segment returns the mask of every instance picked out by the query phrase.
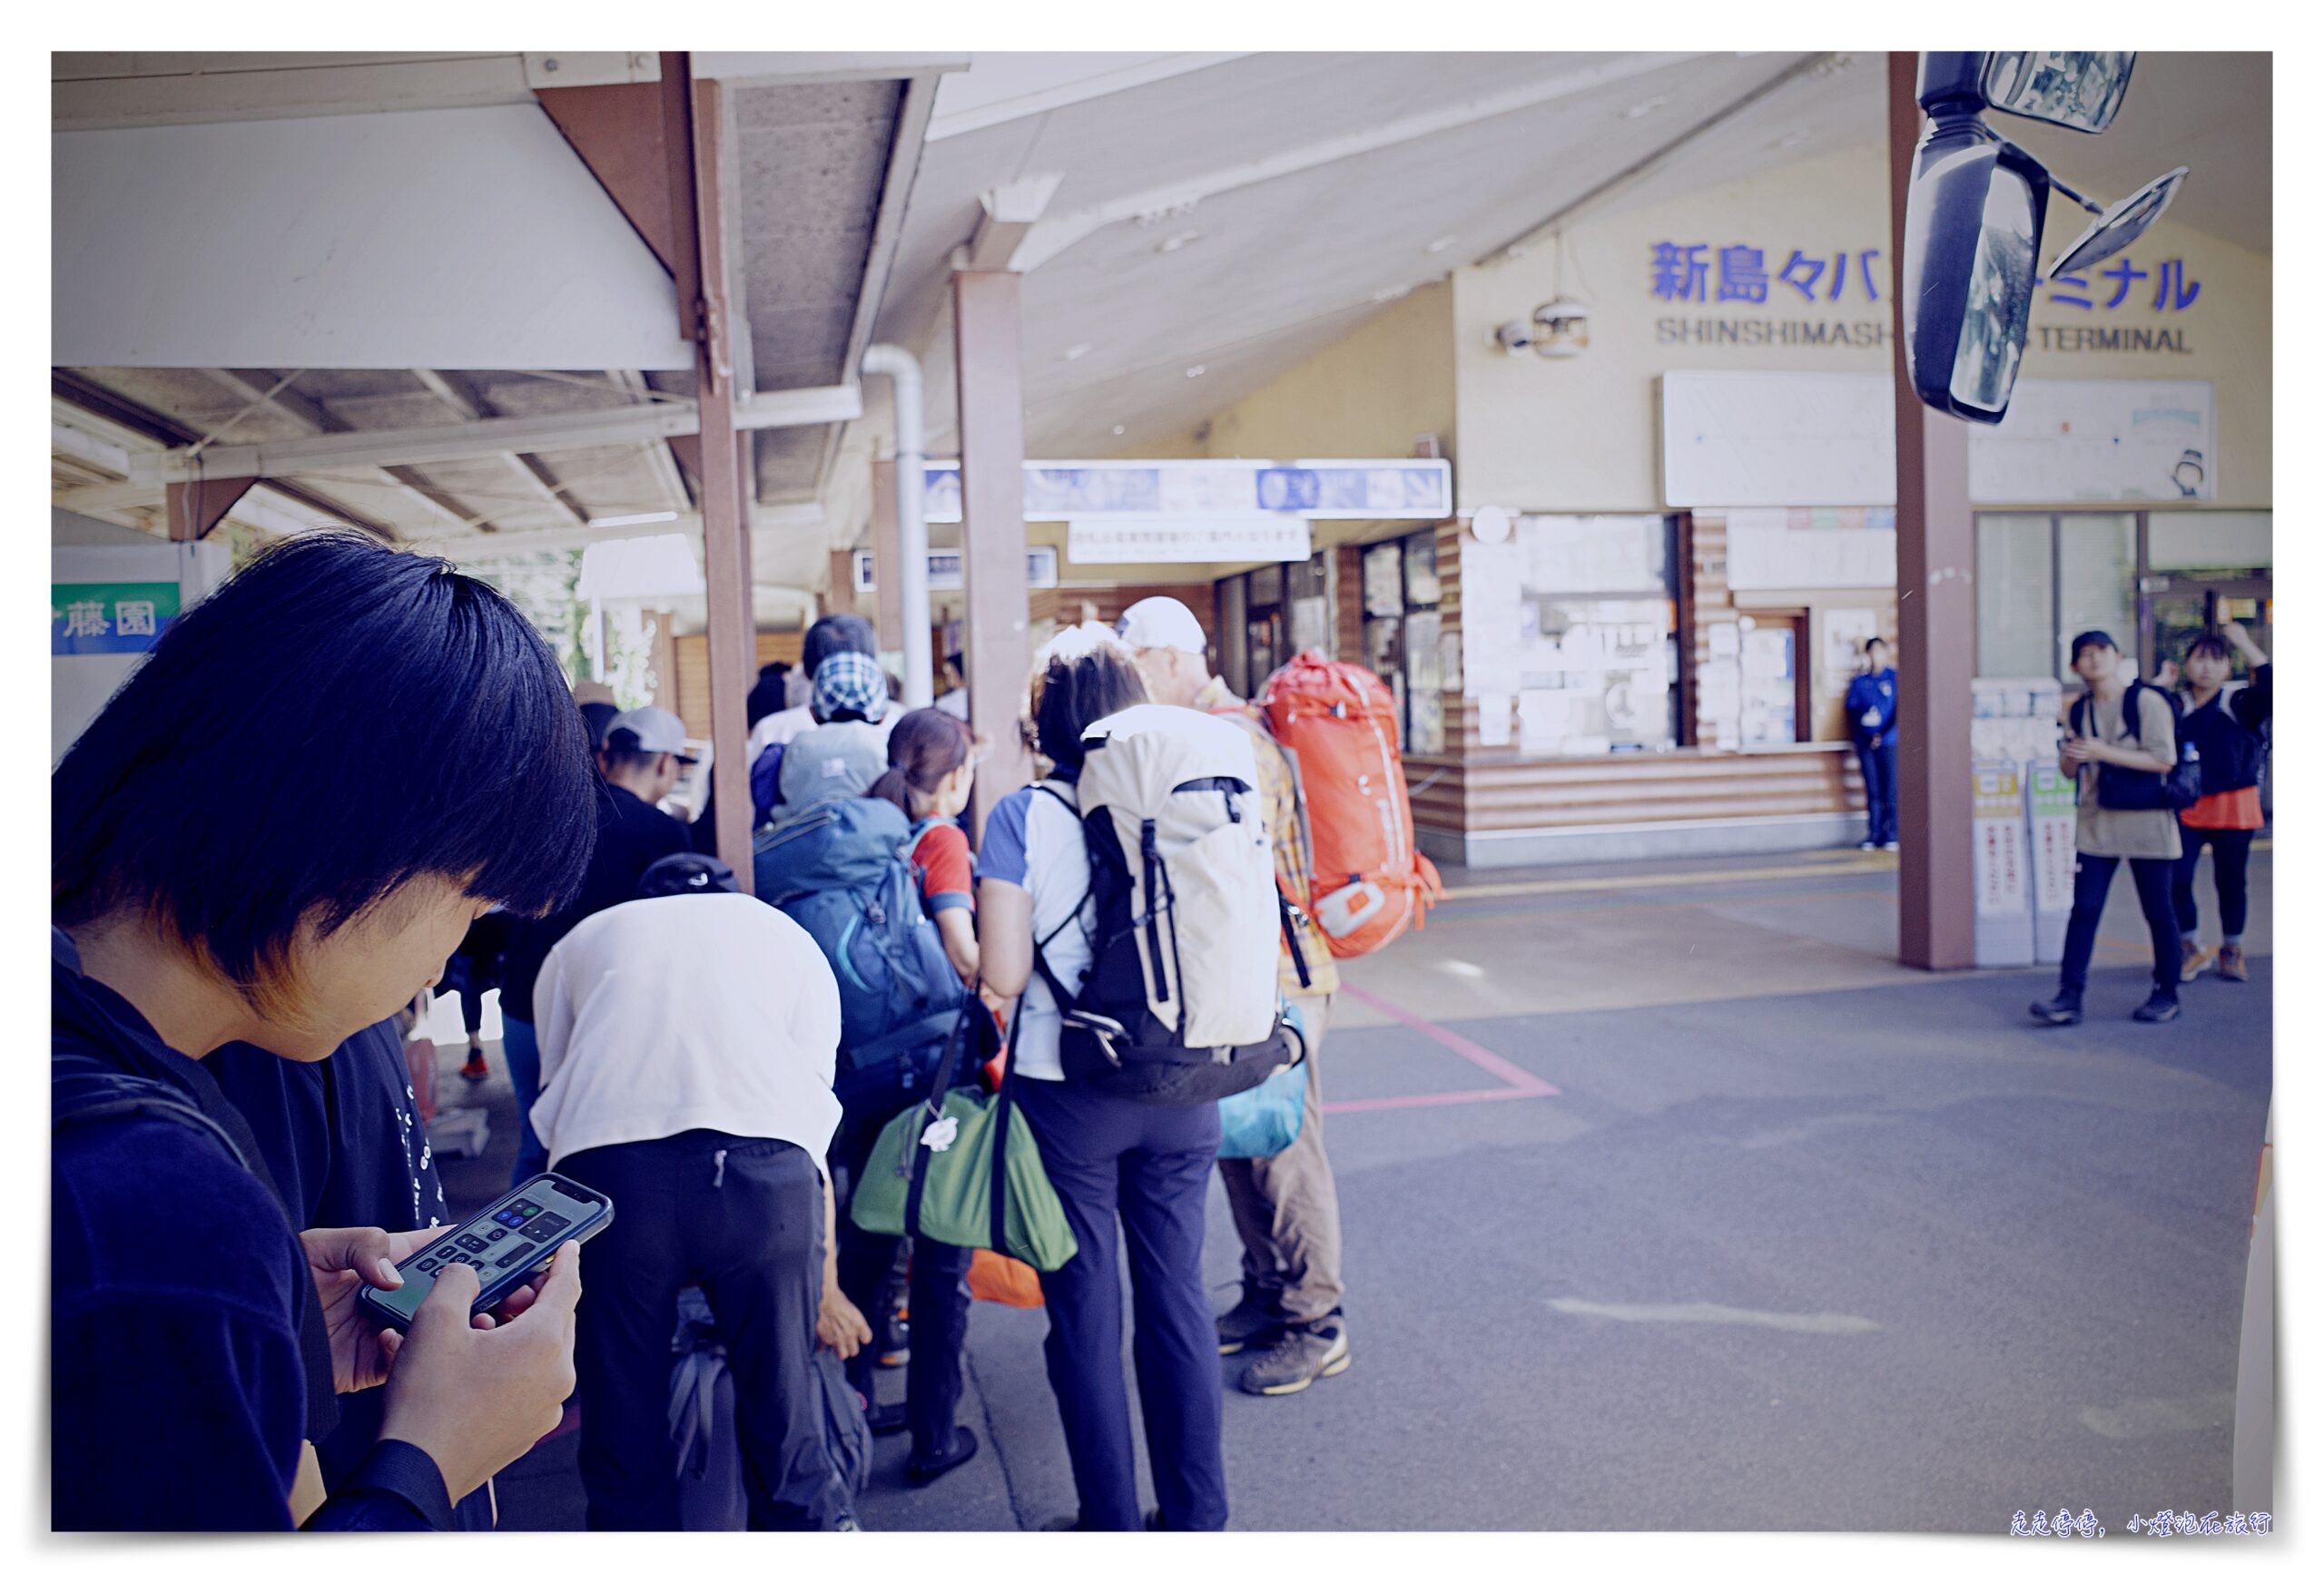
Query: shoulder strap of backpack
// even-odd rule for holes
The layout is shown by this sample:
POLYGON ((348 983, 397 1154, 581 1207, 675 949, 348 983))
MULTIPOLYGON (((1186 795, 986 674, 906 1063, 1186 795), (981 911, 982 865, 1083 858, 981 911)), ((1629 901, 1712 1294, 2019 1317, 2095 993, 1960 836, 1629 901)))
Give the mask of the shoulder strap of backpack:
POLYGON ((248 1172, 252 1165, 231 1135, 215 1120, 176 1096, 162 1084, 136 1078, 123 1078, 103 1084, 79 1081, 69 1075, 61 1079, 64 1088, 55 1094, 52 1120, 52 1135, 72 1126, 113 1118, 142 1116, 168 1120, 212 1137, 236 1164, 248 1172))
MULTIPOLYGON (((927 1095, 917 1113, 923 1118, 921 1130, 942 1117, 945 1099, 952 1085, 970 1016, 982 1010, 982 1002, 976 992, 981 978, 970 987, 970 992, 954 1021, 927 1095)), ((917 1235, 929 1151, 920 1145, 917 1132, 906 1144, 911 1158, 904 1215, 905 1233, 917 1235)))

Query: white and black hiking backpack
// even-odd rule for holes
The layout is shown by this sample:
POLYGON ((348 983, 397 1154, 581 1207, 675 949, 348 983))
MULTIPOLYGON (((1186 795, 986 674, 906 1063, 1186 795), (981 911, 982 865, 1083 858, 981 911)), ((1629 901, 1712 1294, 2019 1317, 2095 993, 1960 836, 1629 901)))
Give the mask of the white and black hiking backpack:
POLYGON ((1084 732, 1085 758, 1077 785, 1044 782, 1039 790, 1074 809, 1081 821, 1091 875, 1089 905, 1075 909, 1076 920, 1094 910, 1091 966, 1078 996, 1060 984, 1036 944, 1035 964, 1061 1013, 1059 1057, 1067 1078, 1128 1097, 1161 1106, 1205 1103, 1246 1091, 1301 1058, 1300 1044, 1281 1021, 1276 971, 1283 919, 1251 737, 1240 725, 1191 710, 1144 703, 1108 716, 1084 732))

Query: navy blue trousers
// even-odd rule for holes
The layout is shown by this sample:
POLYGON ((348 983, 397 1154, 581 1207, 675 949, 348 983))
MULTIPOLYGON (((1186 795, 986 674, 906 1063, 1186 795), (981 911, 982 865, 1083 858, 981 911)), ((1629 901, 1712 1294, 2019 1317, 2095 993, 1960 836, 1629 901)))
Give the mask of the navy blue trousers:
POLYGON ((1223 1461, 1221 1379, 1215 1320, 1204 1282, 1202 1251, 1207 1185, 1221 1136, 1216 1106, 1152 1106, 1060 1081, 1014 1078, 1011 1087, 1079 1244, 1075 1258, 1040 1279, 1051 1323, 1044 1350, 1074 1471, 1081 1527, 1127 1532, 1141 1529, 1128 1392, 1121 1365, 1123 1308, 1119 1260, 1127 1244, 1134 1322, 1133 1353, 1149 1460, 1163 1528, 1175 1530, 1222 1530, 1228 1516, 1223 1461))
POLYGON ((1894 735, 1889 735, 1876 749, 1860 741, 1856 744, 1867 801, 1867 840, 1879 846, 1898 841, 1896 805, 1897 778, 1897 751, 1894 735))
POLYGON ((2153 982, 2155 997, 2176 1001, 2179 993, 2181 952, 2171 890, 2178 860, 2077 854, 2073 901, 2064 943, 2060 981, 2061 993, 2079 1001, 2083 994, 2107 895, 2118 864, 2126 861, 2151 936, 2154 954, 2153 982))

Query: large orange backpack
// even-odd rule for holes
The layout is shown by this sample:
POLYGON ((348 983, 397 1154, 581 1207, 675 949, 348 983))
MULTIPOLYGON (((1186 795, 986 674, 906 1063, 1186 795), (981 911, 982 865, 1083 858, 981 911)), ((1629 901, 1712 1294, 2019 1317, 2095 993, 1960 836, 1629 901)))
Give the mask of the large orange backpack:
POLYGON ((1414 846, 1413 821, 1401 760, 1393 694, 1378 676, 1360 665, 1329 660, 1320 650, 1308 650, 1269 676, 1259 700, 1274 737, 1295 756, 1307 813, 1315 917, 1334 958, 1368 955, 1423 921, 1425 911, 1443 893, 1436 867, 1414 846))

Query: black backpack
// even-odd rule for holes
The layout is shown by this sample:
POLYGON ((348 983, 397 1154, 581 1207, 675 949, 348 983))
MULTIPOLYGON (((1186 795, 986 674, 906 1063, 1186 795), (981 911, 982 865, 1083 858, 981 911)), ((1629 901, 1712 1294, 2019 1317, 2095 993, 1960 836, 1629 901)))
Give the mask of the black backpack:
MULTIPOLYGON (((2099 764, 2098 803, 2103 809, 2131 811, 2181 811, 2192 806, 2202 795, 2200 757, 2192 743, 2184 740, 2180 705, 2171 693, 2142 681, 2132 681, 2123 694, 2122 708, 2125 733, 2132 741, 2139 740, 2139 694, 2142 690, 2156 692, 2171 709, 2178 759, 2169 772, 2140 771, 2106 763, 2099 764)), ((2072 715, 2078 734, 2092 734, 2095 723, 2093 702, 2086 693, 2074 705, 2072 715)))

